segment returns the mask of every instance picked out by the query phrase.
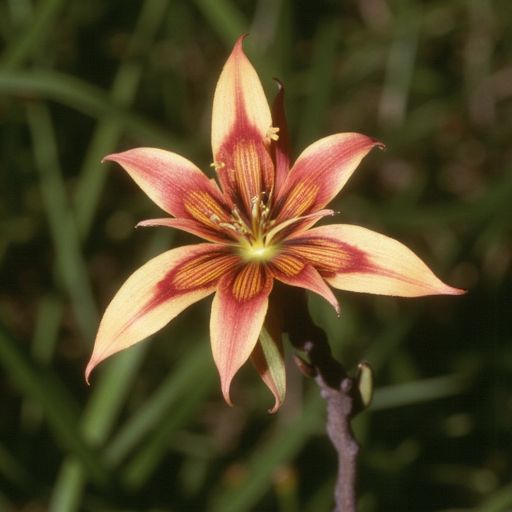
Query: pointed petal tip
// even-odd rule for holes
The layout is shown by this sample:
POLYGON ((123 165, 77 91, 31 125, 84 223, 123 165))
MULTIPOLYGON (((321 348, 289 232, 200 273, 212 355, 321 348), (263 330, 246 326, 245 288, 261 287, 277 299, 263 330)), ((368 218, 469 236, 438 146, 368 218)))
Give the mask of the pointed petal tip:
POLYGON ((446 290, 444 293, 444 294, 449 295, 465 295, 470 290, 454 288, 447 285, 446 286, 446 290))
POLYGON ((88 386, 90 383, 89 378, 92 371, 96 365, 94 361, 91 359, 88 364, 85 371, 85 380, 88 386))
POLYGON ((256 71, 244 52, 242 43, 247 34, 238 38, 231 53, 224 66, 216 86, 214 97, 212 115, 212 149, 215 162, 224 162, 227 156, 221 149, 224 144, 232 144, 237 141, 241 131, 251 133, 251 137, 259 142, 264 141, 271 126, 272 121, 267 99, 256 71))
POLYGON ((104 163, 108 161, 116 161, 116 158, 115 158, 117 154, 110 154, 102 158, 101 163, 104 163))
POLYGON ((223 382, 221 386, 222 393, 225 401, 230 407, 234 407, 234 405, 230 397, 230 388, 231 380, 228 382, 223 382))
POLYGON ((377 148, 383 151, 387 151, 385 150, 387 149, 385 144, 381 142, 376 139, 372 138, 374 148, 375 147, 379 147, 377 148))
POLYGON ((235 46, 241 46, 243 42, 243 40, 251 33, 247 32, 238 37, 238 38, 235 43, 235 46))
POLYGON ((268 412, 271 414, 273 414, 277 412, 281 406, 282 404, 282 402, 281 402, 276 398, 274 407, 272 409, 268 409, 268 412))
POLYGON ((245 55, 245 53, 243 49, 243 42, 245 38, 249 35, 249 33, 245 33, 238 37, 238 38, 235 42, 231 55, 235 53, 239 53, 239 52, 245 55))
POLYGON ((273 79, 276 83, 278 87, 279 91, 280 91, 284 90, 284 86, 280 80, 279 78, 273 77, 273 79))
POLYGON ((469 290, 456 288, 449 285, 445 283, 433 274, 433 280, 425 286, 423 293, 419 293, 414 296, 421 296, 444 295, 457 296, 466 294, 469 290))
MULTIPOLYGON (((336 255, 344 255, 339 264, 339 270, 324 278, 331 286, 338 289, 363 293, 401 297, 419 297, 437 295, 465 295, 466 290, 451 287, 440 280, 424 262, 412 251, 398 241, 386 236, 359 226, 347 225, 330 225, 310 230, 308 234, 308 243, 312 242, 312 236, 317 237, 317 250, 322 254, 320 247, 324 246, 324 258, 328 255, 335 261, 336 255), (340 244, 337 251, 328 248, 332 244, 340 244)), ((297 243, 305 235, 301 234, 293 239, 297 243)))

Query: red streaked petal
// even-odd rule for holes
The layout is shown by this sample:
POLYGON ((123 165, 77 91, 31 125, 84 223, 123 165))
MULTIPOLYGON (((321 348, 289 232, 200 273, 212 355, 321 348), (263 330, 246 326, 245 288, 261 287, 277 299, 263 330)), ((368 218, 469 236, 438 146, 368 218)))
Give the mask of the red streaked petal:
POLYGON ((286 375, 284 357, 284 350, 282 340, 282 315, 278 314, 276 308, 269 307, 268 312, 258 340, 251 355, 251 360, 262 379, 274 395, 275 399, 275 403, 273 408, 268 411, 272 413, 276 412, 282 404, 284 400, 286 392, 286 375))
POLYGON ((286 252, 281 253, 273 258, 271 267, 275 278, 288 285, 303 288, 312 291, 316 293, 328 301, 334 308, 339 316, 340 311, 338 302, 332 291, 324 279, 308 260, 300 257, 300 250, 297 250, 293 255, 286 252))
POLYGON ((240 139, 239 134, 233 134, 233 139, 226 142, 220 149, 218 154, 223 166, 217 170, 224 192, 229 195, 234 205, 244 209, 244 213, 249 217, 254 206, 254 199, 265 201, 271 194, 274 182, 274 167, 268 151, 261 140, 254 140, 240 139))
POLYGON ((230 221, 230 215, 221 198, 214 195, 211 190, 202 190, 197 189, 188 191, 183 197, 183 204, 187 214, 197 221, 214 230, 218 230, 221 223, 230 221))
POLYGON ((297 160, 289 173, 277 199, 278 220, 304 215, 323 208, 328 202, 336 196, 366 154, 376 145, 383 146, 378 141, 364 135, 353 133, 341 133, 324 138, 307 147, 297 160))
POLYGON ((86 379, 97 364, 114 353, 127 348, 144 339, 159 330, 188 306, 213 293, 220 277, 238 261, 238 257, 230 254, 222 247, 212 244, 200 244, 178 248, 168 251, 151 260, 131 275, 118 292, 108 307, 102 319, 94 346, 93 353, 86 370, 86 379))
POLYGON ((231 381, 238 370, 249 358, 259 337, 268 307, 268 296, 272 288, 272 277, 264 265, 254 264, 247 264, 233 269, 231 273, 220 280, 213 302, 210 326, 213 356, 220 375, 222 392, 227 403, 232 405, 229 393, 231 381))
POLYGON ((275 79, 279 89, 272 108, 272 118, 274 127, 280 129, 277 133, 278 139, 273 145, 275 166, 276 170, 275 187, 276 194, 278 195, 281 188, 290 169, 291 151, 291 147, 288 126, 285 113, 284 102, 284 88, 279 80, 275 79))
POLYGON ((255 131, 258 140, 264 141, 272 124, 270 109, 258 76, 252 65, 243 52, 242 43, 245 36, 241 36, 237 41, 232 52, 225 65, 218 81, 214 97, 212 119, 212 147, 215 162, 218 162, 217 156, 222 145, 235 135, 242 139, 253 139, 255 131))
POLYGON ((223 191, 231 200, 230 206, 236 205, 240 208, 245 208, 245 214, 250 215, 253 198, 264 199, 263 195, 270 194, 274 184, 274 167, 269 153, 272 121, 268 104, 262 87, 255 70, 243 52, 242 37, 236 43, 232 53, 225 65, 218 82, 214 98, 212 120, 212 146, 215 165, 223 191))
POLYGON ((124 152, 107 156, 103 159, 119 163, 150 198, 162 209, 174 216, 190 218, 192 214, 187 207, 187 201, 193 204, 197 203, 195 196, 200 195, 200 201, 206 202, 204 209, 204 215, 208 217, 208 206, 215 203, 215 209, 222 208, 223 200, 218 186, 190 161, 179 155, 165 150, 153 148, 137 148, 124 152))
POLYGON ((163 219, 151 219, 139 222, 136 227, 148 227, 165 226, 181 230, 195 235, 212 242, 221 243, 228 243, 233 241, 226 235, 222 235, 222 233, 211 229, 204 225, 192 219, 161 218, 163 219))
POLYGON ((332 216, 336 213, 332 210, 326 210, 328 209, 318 211, 302 217, 292 218, 285 220, 281 223, 273 227, 266 235, 266 243, 269 244, 274 243, 274 244, 290 235, 292 233, 299 233, 308 229, 311 227, 322 218, 326 216, 332 216))
POLYGON ((330 285, 339 289, 376 294, 410 297, 441 294, 458 295, 466 292, 449 286, 438 279, 421 259, 400 242, 378 233, 358 226, 346 225, 332 225, 320 227, 290 238, 286 243, 286 252, 292 254, 297 253, 311 262, 330 285))

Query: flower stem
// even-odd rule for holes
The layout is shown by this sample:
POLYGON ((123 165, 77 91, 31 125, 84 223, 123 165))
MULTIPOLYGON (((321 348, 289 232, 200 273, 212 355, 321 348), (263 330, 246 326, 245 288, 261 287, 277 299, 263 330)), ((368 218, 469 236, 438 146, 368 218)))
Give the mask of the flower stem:
POLYGON ((358 444, 353 435, 351 427, 351 420, 363 407, 356 379, 350 378, 341 364, 333 358, 325 332, 313 323, 309 313, 306 295, 302 289, 286 289, 286 300, 282 301, 284 316, 284 327, 294 348, 306 352, 308 361, 296 355, 296 362, 303 373, 310 377, 314 377, 321 389, 321 396, 327 401, 327 432, 332 443, 338 454, 338 473, 335 491, 335 508, 333 512, 357 512, 356 483, 358 444))

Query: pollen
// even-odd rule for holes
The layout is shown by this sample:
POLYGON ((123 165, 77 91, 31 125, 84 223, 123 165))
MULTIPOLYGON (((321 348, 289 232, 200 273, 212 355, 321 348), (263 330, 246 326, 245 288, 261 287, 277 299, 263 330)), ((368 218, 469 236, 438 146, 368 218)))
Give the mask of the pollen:
POLYGON ((210 167, 212 167, 217 171, 222 168, 225 167, 225 163, 223 162, 214 162, 210 164, 210 167))
POLYGON ((279 131, 280 130, 279 127, 273 127, 271 126, 268 131, 266 135, 266 139, 269 144, 271 140, 276 141, 279 139, 279 135, 277 134, 279 131))

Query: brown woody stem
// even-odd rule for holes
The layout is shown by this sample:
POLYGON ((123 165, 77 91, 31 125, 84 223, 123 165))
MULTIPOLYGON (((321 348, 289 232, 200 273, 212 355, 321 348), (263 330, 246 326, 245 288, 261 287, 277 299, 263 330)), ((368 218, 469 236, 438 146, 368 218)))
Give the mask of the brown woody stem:
POLYGON ((288 333, 290 341, 297 350, 307 352, 308 362, 296 355, 296 362, 305 375, 315 378, 321 389, 321 396, 327 401, 327 432, 338 454, 338 473, 335 494, 335 512, 357 512, 356 485, 357 461, 359 446, 352 434, 351 425, 351 418, 363 408, 356 381, 348 376, 342 365, 333 358, 325 332, 314 324, 310 316, 304 291, 296 288, 286 290, 286 298, 282 302, 284 314, 284 330, 288 333))

